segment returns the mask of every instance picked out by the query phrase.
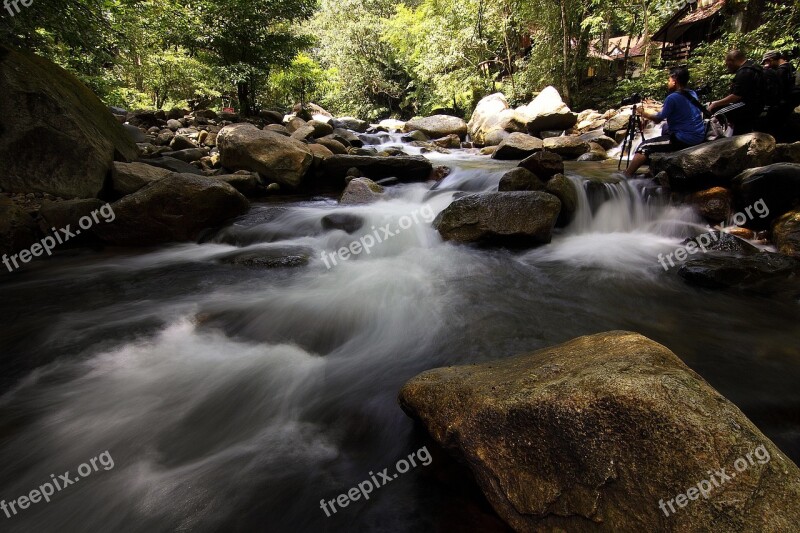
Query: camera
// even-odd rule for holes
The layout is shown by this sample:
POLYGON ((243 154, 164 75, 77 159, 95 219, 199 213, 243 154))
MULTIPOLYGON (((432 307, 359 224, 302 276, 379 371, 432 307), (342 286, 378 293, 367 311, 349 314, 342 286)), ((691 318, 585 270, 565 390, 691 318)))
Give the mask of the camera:
POLYGON ((629 97, 622 100, 620 107, 638 104, 642 102, 642 97, 640 93, 635 93, 629 97))

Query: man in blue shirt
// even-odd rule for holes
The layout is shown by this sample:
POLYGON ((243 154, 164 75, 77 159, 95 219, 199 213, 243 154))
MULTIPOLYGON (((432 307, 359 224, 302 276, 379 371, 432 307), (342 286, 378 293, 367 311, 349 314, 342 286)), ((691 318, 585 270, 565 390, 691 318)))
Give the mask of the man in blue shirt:
POLYGON ((643 141, 639 147, 624 174, 629 178, 633 177, 638 169, 648 161, 650 154, 657 152, 669 152, 682 149, 702 143, 705 139, 705 125, 700 105, 694 92, 686 89, 689 81, 689 70, 683 67, 678 67, 671 70, 668 83, 669 94, 666 98, 661 112, 654 114, 645 111, 640 107, 635 111, 643 117, 656 122, 668 121, 669 133, 643 141))

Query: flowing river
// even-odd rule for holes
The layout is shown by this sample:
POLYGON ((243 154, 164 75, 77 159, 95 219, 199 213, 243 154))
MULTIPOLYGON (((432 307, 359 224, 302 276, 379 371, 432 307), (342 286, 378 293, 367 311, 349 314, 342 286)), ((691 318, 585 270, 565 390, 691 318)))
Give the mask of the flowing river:
POLYGON ((740 408, 795 462, 800 459, 800 305, 796 292, 768 297, 734 291, 706 291, 687 286, 672 270, 666 273, 656 258, 696 231, 700 222, 687 209, 667 206, 656 189, 643 182, 599 184, 586 193, 585 180, 607 178, 615 168, 612 162, 567 164, 568 177, 581 189, 579 211, 572 225, 556 232, 552 244, 526 251, 488 249, 444 243, 427 221, 462 191, 496 190, 500 176, 515 165, 462 153, 429 157, 454 169, 434 190, 422 183, 391 187, 391 200, 365 206, 339 206, 333 198, 255 204, 249 213, 198 242, 140 250, 67 251, 0 279, 2 391, 0 395, 0 497, 10 501, 65 473, 106 451, 114 462, 9 518, 0 512, 3 531, 35 532, 287 531, 503 531, 480 496, 443 454, 433 451, 433 464, 419 466, 328 518, 319 506, 422 447, 431 445, 397 406, 397 392, 406 380, 429 368, 490 360, 554 345, 581 335, 617 329, 637 331, 667 346, 740 408), (267 269, 228 261, 240 254, 309 257, 308 265, 267 269), (360 254, 332 262, 329 254, 388 225, 394 233, 360 254), (355 233, 323 229, 322 218, 332 214, 355 214, 365 222, 355 233))

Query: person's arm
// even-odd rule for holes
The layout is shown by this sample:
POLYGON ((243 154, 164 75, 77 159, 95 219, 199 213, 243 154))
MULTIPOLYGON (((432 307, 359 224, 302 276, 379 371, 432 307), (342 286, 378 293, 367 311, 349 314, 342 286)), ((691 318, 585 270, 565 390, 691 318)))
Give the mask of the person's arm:
POLYGON ((657 113, 650 113, 645 110, 643 106, 637 108, 637 113, 641 116, 646 119, 651 120, 657 123, 662 121, 664 118, 668 116, 672 108, 672 104, 669 96, 665 101, 664 105, 661 111, 657 113))
POLYGON ((731 94, 726 97, 720 100, 712 102, 708 107, 709 111, 711 111, 717 108, 721 108, 731 104, 740 102, 742 99, 742 97, 735 94, 731 94))

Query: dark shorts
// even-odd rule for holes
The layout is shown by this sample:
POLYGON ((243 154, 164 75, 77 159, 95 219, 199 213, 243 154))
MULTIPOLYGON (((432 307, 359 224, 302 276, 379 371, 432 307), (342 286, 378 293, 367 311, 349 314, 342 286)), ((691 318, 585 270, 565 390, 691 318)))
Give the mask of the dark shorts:
POLYGON ((681 150, 690 146, 690 145, 682 142, 673 135, 663 135, 642 141, 635 153, 641 153, 648 156, 654 153, 671 152, 681 150))

